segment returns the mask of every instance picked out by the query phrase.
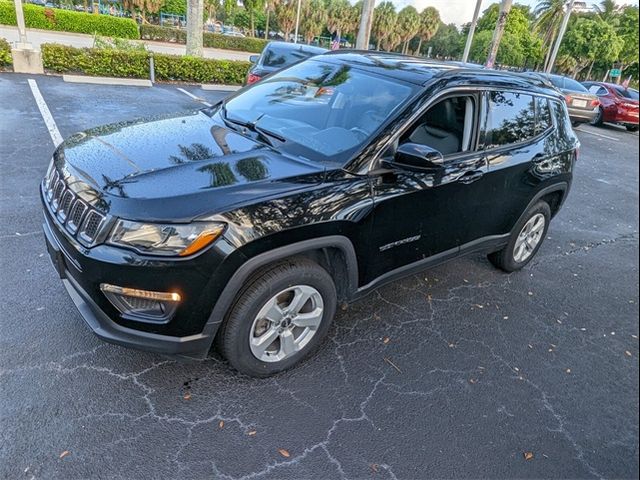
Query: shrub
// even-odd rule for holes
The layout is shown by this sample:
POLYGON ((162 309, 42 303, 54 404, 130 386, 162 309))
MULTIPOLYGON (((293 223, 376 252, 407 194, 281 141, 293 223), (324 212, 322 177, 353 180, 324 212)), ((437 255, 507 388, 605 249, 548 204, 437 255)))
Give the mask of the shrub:
MULTIPOLYGON (((143 78, 149 78, 149 52, 125 50, 78 48, 55 44, 45 44, 41 46, 44 68, 60 73, 70 72, 97 76, 143 78)), ((163 54, 154 54, 155 76, 157 80, 182 81, 202 83, 241 84, 250 66, 249 62, 207 59, 163 54)))
MULTIPOLYGON (((222 49, 260 53, 267 43, 264 39, 241 37, 234 37, 207 32, 203 33, 203 45, 206 47, 222 49)), ((140 25, 140 35, 142 39, 156 41, 184 44, 186 43, 186 30, 182 29, 150 25, 140 25)))
MULTIPOLYGON (((91 34, 98 34, 103 36, 138 39, 139 35, 137 24, 130 19, 98 14, 97 15, 54 8, 42 7, 30 4, 23 4, 26 27, 31 28, 91 34)), ((0 24, 9 25, 16 25, 16 17, 14 4, 5 0, 0 0, 0 24)))
POLYGON ((6 39, 0 37, 0 67, 10 65, 12 64, 12 59, 11 48, 9 44, 6 39))

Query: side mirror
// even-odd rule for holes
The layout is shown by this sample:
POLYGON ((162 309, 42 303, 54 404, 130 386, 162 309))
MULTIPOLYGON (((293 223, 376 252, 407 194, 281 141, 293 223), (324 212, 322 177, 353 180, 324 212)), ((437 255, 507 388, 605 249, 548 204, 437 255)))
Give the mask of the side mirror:
POLYGON ((419 171, 438 169, 444 165, 444 157, 442 153, 426 145, 408 142, 400 145, 397 149, 394 158, 394 166, 410 170, 419 171))
POLYGON ((257 64, 260 58, 260 55, 252 55, 249 57, 249 61, 253 64, 257 64))

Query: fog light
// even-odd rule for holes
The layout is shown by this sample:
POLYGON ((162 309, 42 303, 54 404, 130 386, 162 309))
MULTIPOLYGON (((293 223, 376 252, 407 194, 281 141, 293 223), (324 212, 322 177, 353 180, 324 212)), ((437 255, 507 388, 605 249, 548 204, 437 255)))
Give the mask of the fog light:
POLYGON ((180 293, 172 292, 159 292, 143 290, 117 286, 104 283, 99 287, 112 304, 121 314, 123 318, 137 321, 159 323, 165 323, 171 319, 181 299, 180 293))

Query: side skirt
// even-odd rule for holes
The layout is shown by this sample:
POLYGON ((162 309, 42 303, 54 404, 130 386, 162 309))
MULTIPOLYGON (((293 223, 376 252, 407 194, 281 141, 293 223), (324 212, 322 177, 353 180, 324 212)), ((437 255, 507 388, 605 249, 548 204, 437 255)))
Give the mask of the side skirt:
POLYGON ((490 253, 499 250, 508 244, 510 234, 504 234, 480 238, 456 248, 448 250, 388 272, 377 278, 368 284, 358 288, 352 297, 351 301, 359 300, 378 288, 392 282, 442 264, 450 260, 471 254, 481 252, 485 252, 490 253))

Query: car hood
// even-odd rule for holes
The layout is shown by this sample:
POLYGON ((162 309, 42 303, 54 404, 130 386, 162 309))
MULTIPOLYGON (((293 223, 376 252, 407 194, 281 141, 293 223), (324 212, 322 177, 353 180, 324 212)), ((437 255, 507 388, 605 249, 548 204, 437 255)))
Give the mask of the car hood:
POLYGON ((54 158, 57 169, 64 171, 77 194, 86 199, 105 212, 131 217, 186 218, 222 211, 236 204, 269 196, 321 182, 324 170, 322 166, 290 157, 238 133, 200 111, 192 114, 147 118, 131 122, 116 123, 88 130, 74 135, 65 141, 57 151, 54 158))

